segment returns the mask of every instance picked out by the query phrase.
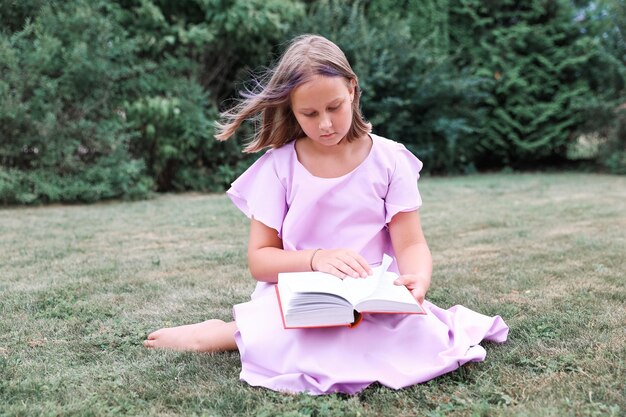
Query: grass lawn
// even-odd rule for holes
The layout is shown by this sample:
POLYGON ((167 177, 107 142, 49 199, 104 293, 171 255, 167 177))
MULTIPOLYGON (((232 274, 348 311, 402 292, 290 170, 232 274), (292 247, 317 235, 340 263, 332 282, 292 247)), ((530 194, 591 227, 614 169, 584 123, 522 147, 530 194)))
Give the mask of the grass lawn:
POLYGON ((0 209, 0 416, 121 415, 206 416, 378 416, 444 415, 613 416, 626 415, 626 177, 567 174, 486 175, 450 178, 423 178, 420 185, 424 201, 421 219, 435 259, 433 282, 427 298, 444 308, 460 304, 489 315, 500 314, 511 327, 508 343, 501 345, 486 343, 487 361, 469 365, 427 383, 396 391, 375 384, 357 396, 333 395, 319 397, 281 394, 249 386, 238 380, 240 365, 238 352, 209 355, 145 350, 140 343, 152 329, 216 318, 230 320, 232 305, 247 300, 255 284, 246 269, 247 221, 223 195, 167 195, 140 202, 114 202, 92 205, 0 209))

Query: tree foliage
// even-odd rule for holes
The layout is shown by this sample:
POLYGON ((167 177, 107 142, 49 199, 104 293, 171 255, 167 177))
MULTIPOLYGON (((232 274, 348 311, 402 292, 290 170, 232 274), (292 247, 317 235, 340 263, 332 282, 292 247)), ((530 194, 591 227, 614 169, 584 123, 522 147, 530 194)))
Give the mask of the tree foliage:
POLYGON ((196 190, 220 190, 244 168, 236 141, 218 147, 213 138, 213 122, 217 116, 218 103, 233 89, 234 81, 274 52, 272 47, 280 42, 294 19, 301 16, 303 9, 297 2, 224 0, 202 0, 180 4, 165 1, 135 0, 114 2, 78 0, 62 1, 29 2, 33 9, 0 7, 3 30, 0 35, 0 201, 7 203, 32 203, 62 201, 92 201, 115 197, 128 198, 145 197, 149 191, 196 190))
POLYGON ((433 18, 444 5, 445 1, 409 2, 374 1, 349 5, 341 1, 317 1, 309 12, 309 18, 302 30, 319 33, 336 42, 345 52, 359 77, 363 92, 362 105, 365 116, 372 122, 375 132, 404 143, 425 161, 425 170, 432 172, 446 173, 471 172, 475 170, 473 161, 477 156, 477 144, 471 134, 480 128, 481 110, 474 107, 481 98, 484 80, 455 67, 447 52, 444 18, 433 18), (413 12, 406 14, 407 8, 413 12))
POLYGON ((612 172, 626 172, 626 41, 626 6, 619 0, 380 0, 358 1, 326 0, 195 0, 184 2, 161 0, 0 0, 0 203, 25 203, 89 201, 111 198, 141 198, 153 191, 223 190, 252 160, 239 152, 246 130, 233 140, 218 144, 213 137, 213 122, 251 73, 270 65, 293 35, 308 32, 324 34, 342 47, 359 76, 363 90, 362 109, 378 133, 403 142, 425 161, 425 170, 434 173, 460 173, 511 167, 539 167, 568 157, 568 149, 579 135, 592 132, 602 139, 597 159, 612 172))
POLYGON ((123 29, 107 18, 108 11, 104 3, 98 9, 83 1, 68 6, 61 4, 44 4, 32 21, 27 19, 23 29, 10 35, 2 34, 0 41, 0 198, 5 202, 93 201, 125 195, 129 197, 144 195, 151 187, 149 179, 143 175, 144 161, 132 157, 127 148, 129 135, 120 116, 125 80, 138 76, 132 59, 135 48, 134 42, 125 41, 123 29))
POLYGON ((474 74, 494 80, 488 99, 481 104, 487 109, 484 128, 484 162, 492 166, 532 164, 543 158, 554 159, 564 158, 567 147, 579 132, 596 128, 601 115, 606 121, 607 111, 614 103, 609 96, 615 93, 605 85, 606 74, 597 71, 614 71, 616 67, 602 50, 599 39, 584 32, 584 26, 577 18, 575 9, 566 2, 555 0, 534 0, 521 2, 512 0, 489 2, 474 0, 462 0, 451 9, 451 43, 458 46, 459 52, 455 58, 459 66, 471 67, 474 74))
POLYGON ((601 133, 605 140, 599 154, 600 163, 612 173, 626 174, 626 52, 626 2, 614 0, 600 0, 586 4, 581 14, 584 19, 585 26, 590 33, 599 34, 600 46, 599 50, 602 55, 602 61, 611 63, 603 66, 601 61, 586 70, 592 73, 598 85, 598 90, 602 91, 602 97, 603 111, 590 114, 587 118, 590 123, 590 130, 601 133))

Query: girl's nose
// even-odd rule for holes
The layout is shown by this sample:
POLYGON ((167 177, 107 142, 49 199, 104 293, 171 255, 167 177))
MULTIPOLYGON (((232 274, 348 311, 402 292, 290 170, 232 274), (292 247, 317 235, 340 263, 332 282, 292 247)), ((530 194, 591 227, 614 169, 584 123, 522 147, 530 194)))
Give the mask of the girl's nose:
POLYGON ((332 125, 330 117, 327 115, 322 115, 320 119, 320 121, 319 128, 322 130, 330 128, 332 125))

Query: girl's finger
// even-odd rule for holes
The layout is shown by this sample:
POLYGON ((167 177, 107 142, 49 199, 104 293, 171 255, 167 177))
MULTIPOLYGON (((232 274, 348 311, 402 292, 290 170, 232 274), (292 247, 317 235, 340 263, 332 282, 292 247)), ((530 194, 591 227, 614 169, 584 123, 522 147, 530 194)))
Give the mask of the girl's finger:
POLYGON ((320 271, 328 273, 333 275, 341 279, 344 279, 348 277, 350 275, 348 275, 340 269, 329 263, 328 267, 321 270, 320 271))
POLYGON ((365 274, 365 276, 368 276, 373 274, 373 271, 366 259, 359 255, 357 259, 359 263, 365 274))
POLYGON ((344 262, 348 263, 353 270, 357 272, 359 276, 363 277, 367 277, 373 273, 371 267, 365 258, 353 251, 349 251, 346 258, 342 258, 344 262))
POLYGON ((360 274, 357 270, 355 270, 349 260, 348 261, 338 260, 337 259, 337 263, 335 265, 336 268, 344 273, 346 278, 347 277, 358 278, 360 274))
POLYGON ((413 290, 412 292, 413 296, 419 304, 422 304, 424 300, 424 294, 419 290, 413 290))
POLYGON ((404 278, 402 277, 398 277, 394 282, 394 284, 399 286, 404 285, 406 285, 406 282, 404 278))
POLYGON ((368 275, 365 269, 357 259, 353 258, 348 258, 343 261, 344 263, 350 270, 346 272, 351 276, 355 278, 361 277, 365 278, 368 275))

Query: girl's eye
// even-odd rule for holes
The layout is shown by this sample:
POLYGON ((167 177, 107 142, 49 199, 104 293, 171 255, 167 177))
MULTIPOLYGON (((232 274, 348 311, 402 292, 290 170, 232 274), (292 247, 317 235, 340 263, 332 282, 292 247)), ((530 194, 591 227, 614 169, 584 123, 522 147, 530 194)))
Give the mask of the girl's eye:
MULTIPOLYGON (((329 111, 333 112, 337 110, 341 107, 341 103, 337 105, 332 107, 328 107, 328 111, 329 111)), ((301 113, 306 117, 313 117, 317 116, 317 112, 314 112, 310 113, 301 113)))

